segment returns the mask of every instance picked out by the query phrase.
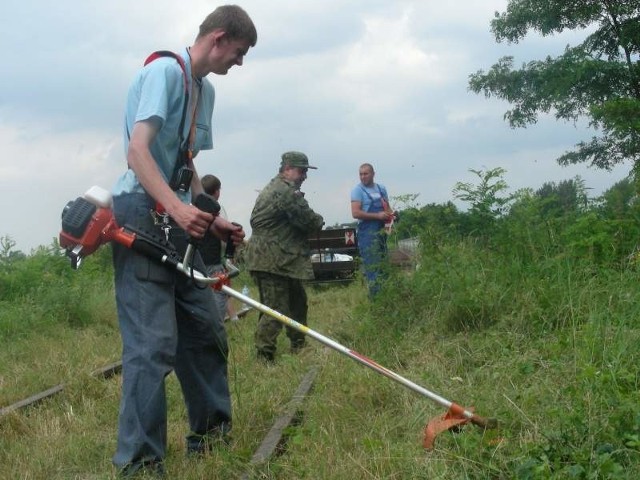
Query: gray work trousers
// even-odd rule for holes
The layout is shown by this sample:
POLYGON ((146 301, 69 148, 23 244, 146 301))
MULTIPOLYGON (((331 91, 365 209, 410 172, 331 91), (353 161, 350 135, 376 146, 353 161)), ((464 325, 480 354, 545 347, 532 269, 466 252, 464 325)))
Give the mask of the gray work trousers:
MULTIPOLYGON (((165 378, 173 369, 180 383, 188 413, 190 433, 187 437, 187 448, 197 451, 200 443, 210 434, 226 433, 231 427, 231 405, 227 374, 228 345, 225 329, 215 304, 211 287, 199 288, 187 276, 114 242, 113 255, 117 308, 123 348, 122 357, 122 386, 117 447, 113 460, 115 466, 124 467, 152 462, 162 462, 166 452, 167 428, 167 408, 165 392, 165 378)), ((118 226, 132 225, 165 236, 159 228, 154 225, 149 211, 155 207, 153 200, 145 194, 126 194, 114 198, 113 210, 118 226)), ((171 240, 182 255, 186 246, 186 236, 181 229, 174 227, 171 231, 171 240)), ((196 255, 196 268, 205 271, 200 256, 196 255)))

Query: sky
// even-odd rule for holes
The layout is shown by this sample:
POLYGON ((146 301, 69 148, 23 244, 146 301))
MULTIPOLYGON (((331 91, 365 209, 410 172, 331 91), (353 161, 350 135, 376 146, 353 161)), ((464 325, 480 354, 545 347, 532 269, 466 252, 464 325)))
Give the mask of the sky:
MULTIPOLYGON (((385 185, 391 197, 415 194, 417 206, 454 200, 451 192, 457 182, 476 182, 478 177, 469 171, 503 168, 510 191, 581 177, 595 197, 625 176, 631 167, 626 164, 610 172, 580 166, 560 167, 554 159, 597 133, 583 124, 560 123, 548 115, 526 129, 511 129, 503 118, 509 104, 468 91, 468 76, 482 69, 486 71, 504 55, 514 56, 515 65, 560 54, 568 44, 577 45, 584 37, 584 32, 569 32, 555 37, 528 36, 518 44, 497 43, 489 30, 492 17, 506 9, 507 0, 458 0, 454 2, 419 0, 237 0, 255 21, 259 43, 249 51, 242 67, 233 67, 226 76, 209 75, 217 93, 213 118, 214 150, 201 152, 195 161, 198 174, 215 173, 222 181, 221 201, 230 219, 242 224, 250 236, 249 217, 258 193, 277 172, 282 152, 293 150, 305 152, 314 166, 302 188, 312 208, 324 216, 327 225, 350 222, 350 191, 358 182, 358 166, 367 161, 375 166, 377 182, 385 185)), ((145 58, 154 50, 179 50, 192 44, 201 21, 220 3, 201 0, 113 0, 98 2, 83 0, 32 0, 5 4, 0 24, 2 90, 0 94, 0 204, 3 209, 0 237, 10 237, 25 254, 58 238, 62 208, 94 185, 110 189, 127 167, 122 136, 123 111, 128 85, 145 58)), ((394 207, 404 207, 397 198, 394 207)))

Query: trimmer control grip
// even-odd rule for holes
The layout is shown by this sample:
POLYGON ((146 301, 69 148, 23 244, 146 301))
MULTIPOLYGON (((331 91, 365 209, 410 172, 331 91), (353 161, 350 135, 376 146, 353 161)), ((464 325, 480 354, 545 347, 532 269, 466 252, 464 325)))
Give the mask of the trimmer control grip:
MULTIPOLYGON (((229 234, 226 241, 226 244, 224 257, 228 259, 232 259, 234 256, 236 247, 231 237, 231 234, 229 234)), ((239 223, 233 222, 231 223, 239 227, 242 227, 239 223)))
POLYGON ((201 193, 195 198, 194 204, 197 208, 208 213, 210 213, 215 216, 220 212, 220 206, 216 199, 210 195, 205 193, 201 193))
MULTIPOLYGON (((211 196, 205 193, 200 193, 195 199, 193 203, 197 208, 201 210, 216 216, 220 213, 220 206, 218 202, 211 196)), ((204 238, 198 239, 191 238, 190 243, 197 246, 201 244, 209 238, 209 233, 208 228, 203 237, 204 238)))

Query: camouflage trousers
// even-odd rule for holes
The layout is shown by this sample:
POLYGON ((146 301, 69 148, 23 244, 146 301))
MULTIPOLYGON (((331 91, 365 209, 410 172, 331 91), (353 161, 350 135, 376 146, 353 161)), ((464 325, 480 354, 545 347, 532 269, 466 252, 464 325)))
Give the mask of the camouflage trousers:
MULTIPOLYGON (((259 290, 260 302, 303 325, 307 325, 307 296, 301 280, 265 272, 255 272, 250 272, 259 290)), ((277 347, 277 338, 284 325, 266 314, 260 313, 255 334, 255 345, 258 353, 274 354, 277 347)), ((305 335, 289 327, 285 327, 287 336, 290 340, 291 348, 294 352, 305 345, 305 335)))

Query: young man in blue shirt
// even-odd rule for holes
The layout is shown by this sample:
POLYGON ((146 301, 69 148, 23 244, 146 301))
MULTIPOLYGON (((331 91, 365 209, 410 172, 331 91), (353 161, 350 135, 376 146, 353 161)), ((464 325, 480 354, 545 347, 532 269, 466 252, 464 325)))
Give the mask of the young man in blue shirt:
MULTIPOLYGON (((116 298, 123 349, 123 374, 117 448, 113 461, 122 477, 133 476, 142 470, 162 475, 167 439, 167 410, 164 379, 171 371, 175 371, 183 392, 190 424, 187 446, 188 453, 202 453, 227 436, 231 426, 231 405, 227 376, 227 337, 210 288, 200 288, 187 277, 121 245, 113 244, 116 298)), ((117 223, 152 232, 171 241, 180 253, 184 253, 188 238, 201 239, 207 230, 238 243, 244 238, 244 230, 221 217, 200 210, 189 202, 203 190, 192 160, 200 149, 212 149, 211 119, 214 101, 214 88, 205 77, 210 73, 224 75, 234 66, 241 66, 248 49, 257 43, 256 29, 246 12, 240 7, 230 5, 217 8, 203 21, 193 45, 179 53, 183 63, 171 56, 156 58, 141 69, 131 85, 126 103, 125 126, 125 146, 128 168, 113 188, 113 210, 117 223), (165 213, 169 216, 168 228, 158 225, 157 217, 165 213), (172 182, 178 173, 182 182, 172 182)), ((196 269, 204 269, 200 256, 196 255, 196 269)))

